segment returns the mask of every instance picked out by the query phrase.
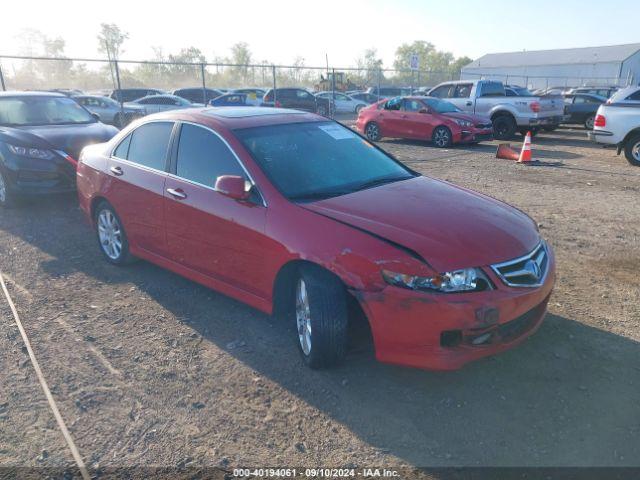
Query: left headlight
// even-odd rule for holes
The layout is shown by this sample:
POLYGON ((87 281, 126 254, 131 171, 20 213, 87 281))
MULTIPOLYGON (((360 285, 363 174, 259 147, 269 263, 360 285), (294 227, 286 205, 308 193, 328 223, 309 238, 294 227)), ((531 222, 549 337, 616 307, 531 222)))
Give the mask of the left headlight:
POLYGON ((469 121, 460 119, 455 119, 454 122, 463 127, 472 127, 473 125, 473 123, 469 121))
POLYGON ((49 150, 28 147, 11 145, 12 144, 7 144, 8 149, 13 153, 17 155, 25 157, 45 160, 49 160, 55 157, 54 156, 53 152, 49 150))
POLYGON ((467 268, 439 274, 433 277, 425 277, 402 274, 386 270, 382 270, 382 276, 387 283, 394 286, 415 290, 422 290, 437 291, 445 293, 479 291, 488 290, 492 290, 492 284, 481 269, 477 268, 467 268))

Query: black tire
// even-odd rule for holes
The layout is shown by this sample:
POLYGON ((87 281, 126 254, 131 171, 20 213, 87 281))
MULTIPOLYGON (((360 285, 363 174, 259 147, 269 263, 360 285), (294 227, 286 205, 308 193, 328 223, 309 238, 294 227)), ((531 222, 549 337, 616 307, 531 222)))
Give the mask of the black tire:
POLYGON ((438 126, 433 130, 432 135, 431 141, 434 146, 438 148, 447 148, 451 146, 453 142, 451 130, 447 127, 443 126, 438 126))
POLYGON ((14 193, 7 179, 5 173, 4 175, 1 168, 0 171, 0 207, 8 209, 14 207, 16 203, 16 198, 14 193))
POLYGON ((131 263, 136 260, 130 253, 127 236, 122 222, 113 207, 108 202, 104 201, 98 204, 94 212, 94 222, 96 233, 96 238, 101 252, 107 261, 115 265, 123 265, 131 263), (118 226, 119 233, 112 236, 120 238, 120 248, 118 254, 114 255, 115 251, 109 248, 101 236, 101 226, 102 228, 101 215, 104 213, 111 216, 118 226))
POLYGON ((492 121, 494 133, 494 138, 500 140, 504 140, 511 139, 515 134, 517 127, 515 119, 510 115, 501 114, 493 118, 492 121))
POLYGON ((640 134, 633 134, 625 143, 624 148, 625 156, 628 162, 633 166, 640 167, 640 134))
POLYGON ((346 355, 348 334, 348 308, 345 288, 338 278, 332 274, 318 267, 310 266, 301 266, 294 287, 293 302, 293 323, 296 328, 296 333, 298 349, 305 364, 313 369, 324 368, 340 364, 346 355), (300 302, 300 285, 304 285, 307 300, 306 304, 300 302), (305 335, 309 325, 308 340, 305 335))
POLYGON ((594 126, 595 119, 595 115, 591 115, 587 117, 584 122, 585 129, 589 130, 593 130, 594 126))
POLYGON ((375 122, 370 122, 365 125, 364 133, 368 140, 373 141, 378 141, 382 138, 381 131, 379 125, 375 122))

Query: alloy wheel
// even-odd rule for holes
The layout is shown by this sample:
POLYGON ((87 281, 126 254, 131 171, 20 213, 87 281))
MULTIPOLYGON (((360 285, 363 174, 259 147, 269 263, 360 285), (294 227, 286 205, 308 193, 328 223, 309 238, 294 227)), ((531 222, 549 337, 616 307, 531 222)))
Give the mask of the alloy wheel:
POLYGON ((640 141, 633 145, 632 150, 631 152, 634 159, 638 162, 640 162, 640 141))
POLYGON ((122 230, 118 220, 111 210, 105 209, 100 212, 98 219, 98 233, 101 247, 106 255, 113 260, 117 260, 121 257, 123 243, 122 230))
POLYGON ((433 139, 434 144, 438 146, 439 147, 443 147, 447 146, 450 142, 450 135, 448 131, 443 128, 442 129, 438 129, 435 133, 433 139))
POLYGON ((296 320, 299 340, 302 351, 307 356, 311 353, 312 343, 312 333, 310 311, 308 295, 305 281, 301 278, 298 282, 296 292, 296 320))
POLYGON ((585 126, 588 130, 593 130, 594 128, 594 122, 595 120, 593 116, 592 116, 586 119, 585 126))
POLYGON ((379 136, 379 127, 375 124, 369 124, 366 129, 366 137, 370 140, 374 141, 378 140, 379 136))

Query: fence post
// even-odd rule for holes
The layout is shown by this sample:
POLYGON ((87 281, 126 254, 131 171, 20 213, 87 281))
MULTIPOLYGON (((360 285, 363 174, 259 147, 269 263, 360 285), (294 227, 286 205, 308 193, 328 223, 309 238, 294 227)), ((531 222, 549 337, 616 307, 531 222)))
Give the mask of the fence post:
POLYGON ((273 97, 274 107, 276 106, 277 96, 276 91, 277 87, 276 82, 276 66, 272 64, 273 87, 273 97))
MULTIPOLYGON (((332 68, 332 80, 331 85, 332 95, 332 99, 333 109, 336 110, 335 103, 335 91, 336 85, 335 68, 332 68)), ((330 105, 329 111, 329 115, 332 119, 334 117, 334 113, 331 109, 331 105, 330 105)))
POLYGON ((120 111, 122 120, 124 123, 125 117, 123 105, 123 100, 122 96, 120 76, 118 62, 117 60, 114 60, 114 66, 115 70, 117 87, 118 91, 118 100, 120 104, 120 111))
POLYGON ((202 81, 203 103, 206 107, 207 101, 206 89, 205 68, 205 63, 201 63, 200 65, 202 81))
POLYGON ((0 64, 0 82, 2 89, 2 91, 6 91, 6 87, 1 63, 0 64))

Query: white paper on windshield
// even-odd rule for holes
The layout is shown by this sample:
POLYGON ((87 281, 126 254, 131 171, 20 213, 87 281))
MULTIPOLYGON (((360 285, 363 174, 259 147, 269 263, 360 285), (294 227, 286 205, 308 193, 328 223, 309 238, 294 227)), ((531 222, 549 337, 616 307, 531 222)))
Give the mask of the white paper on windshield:
POLYGON ((338 125, 322 125, 324 126, 319 126, 319 128, 336 140, 349 139, 355 138, 356 136, 355 134, 346 128, 342 127, 338 125))

